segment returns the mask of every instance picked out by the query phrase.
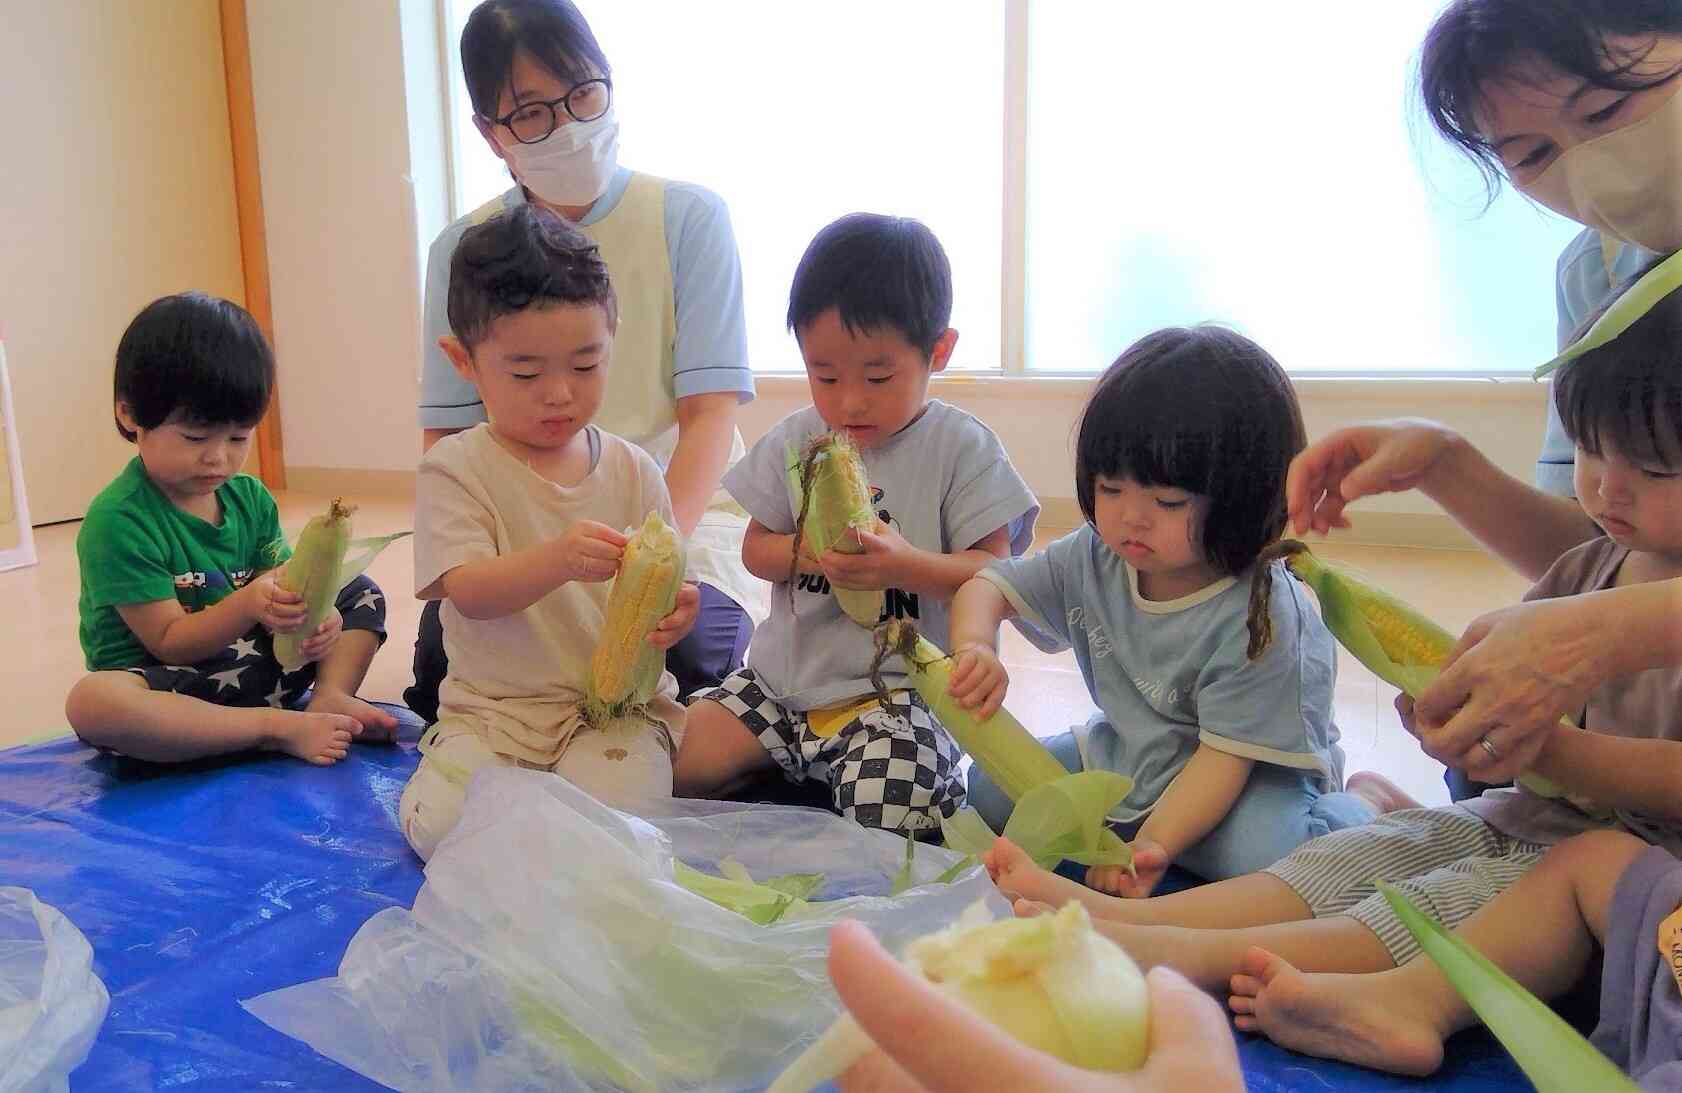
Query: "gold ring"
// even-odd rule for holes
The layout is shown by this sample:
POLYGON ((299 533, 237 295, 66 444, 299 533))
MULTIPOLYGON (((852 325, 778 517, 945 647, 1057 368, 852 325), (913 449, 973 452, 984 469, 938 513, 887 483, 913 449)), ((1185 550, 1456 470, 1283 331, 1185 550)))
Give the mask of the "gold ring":
POLYGON ((1487 753, 1491 760, 1499 762, 1501 758, 1500 754, 1487 735, 1480 737, 1478 742, 1482 749, 1487 753))

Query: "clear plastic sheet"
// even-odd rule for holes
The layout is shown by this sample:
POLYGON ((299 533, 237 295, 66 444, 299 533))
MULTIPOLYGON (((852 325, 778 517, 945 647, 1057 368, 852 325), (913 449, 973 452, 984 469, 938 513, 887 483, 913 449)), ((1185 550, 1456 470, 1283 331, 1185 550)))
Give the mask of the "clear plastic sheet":
POLYGON ((18 887, 0 887, 0 1093, 44 1093, 68 1090, 68 1074, 86 1059, 110 1005, 107 989, 92 969, 93 952, 86 938, 61 912, 37 899, 31 890, 18 887))

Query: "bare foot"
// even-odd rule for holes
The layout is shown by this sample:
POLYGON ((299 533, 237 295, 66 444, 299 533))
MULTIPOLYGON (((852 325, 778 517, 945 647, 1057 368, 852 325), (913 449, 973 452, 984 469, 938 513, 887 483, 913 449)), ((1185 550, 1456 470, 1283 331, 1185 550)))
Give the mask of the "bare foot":
POLYGON ((1436 1072, 1443 1060, 1443 1036, 1404 1000, 1396 997, 1384 975, 1304 974, 1278 956, 1257 947, 1246 951, 1237 974, 1231 976, 1229 1005, 1240 1030, 1261 1033, 1282 1046, 1312 1056, 1335 1059, 1393 1073, 1422 1076, 1436 1072))
POLYGON ((1391 812, 1426 807, 1383 775, 1372 771, 1362 771, 1350 775, 1346 781, 1346 790, 1370 804, 1379 815, 1391 812))
POLYGON ((271 712, 266 740, 263 746, 266 750, 281 751, 316 765, 328 766, 346 757, 352 739, 363 732, 362 725, 354 717, 336 713, 279 710, 271 712))
POLYGON ((1122 914, 1121 900, 1097 892, 1039 866, 1019 846, 1001 836, 982 858, 991 878, 1002 894, 1014 902, 1024 900, 1056 908, 1072 900, 1081 901, 1095 918, 1122 914))
POLYGON ((325 690, 318 687, 306 709, 313 712, 347 715, 358 722, 362 730, 357 738, 360 742, 389 744, 395 742, 398 724, 396 718, 387 712, 360 699, 337 691, 325 690))
POLYGON ((1130 875, 1125 868, 1113 866, 1093 866, 1088 868, 1085 877, 1085 882, 1088 887, 1111 896, 1121 897, 1124 884, 1130 879, 1130 875))

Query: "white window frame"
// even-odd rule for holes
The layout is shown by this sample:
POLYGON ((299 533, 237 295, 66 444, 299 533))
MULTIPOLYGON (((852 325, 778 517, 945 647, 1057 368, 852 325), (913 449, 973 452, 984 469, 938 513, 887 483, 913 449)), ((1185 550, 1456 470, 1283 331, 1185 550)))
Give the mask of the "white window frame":
MULTIPOLYGON (((938 387, 950 392, 975 384, 1022 383, 1044 394, 1085 392, 1096 373, 1071 369, 1028 369, 1026 267, 1028 191, 1028 127, 1030 0, 1005 0, 1005 94, 1001 133, 1003 168, 999 368, 969 368, 937 377, 938 387)), ((1294 381, 1328 393, 1351 381, 1392 385, 1439 385, 1444 392, 1466 392, 1467 385, 1532 384, 1531 372, 1521 369, 1286 370, 1294 381)), ((457 44, 451 40, 447 0, 436 0, 439 40, 447 73, 446 136, 449 203, 452 221, 465 214, 457 184, 456 141, 467 136, 458 131, 458 105, 466 94, 457 44)), ((790 369, 754 370, 755 380, 805 375, 790 369)))

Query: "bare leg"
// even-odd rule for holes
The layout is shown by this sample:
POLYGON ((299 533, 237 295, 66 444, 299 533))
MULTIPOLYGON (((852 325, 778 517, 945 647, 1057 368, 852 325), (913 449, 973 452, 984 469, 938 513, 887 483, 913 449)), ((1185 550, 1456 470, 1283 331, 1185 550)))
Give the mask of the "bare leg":
POLYGON ((1388 949, 1369 928, 1346 915, 1236 928, 1191 928, 1179 926, 1141 925, 1113 920, 1098 920, 1095 927, 1122 946, 1143 969, 1166 964, 1209 991, 1223 990, 1243 967, 1247 955, 1259 946, 1284 955, 1296 964, 1315 971, 1376 972, 1394 968, 1388 949))
POLYGON ((1363 771, 1350 775, 1346 782, 1346 790, 1367 802, 1380 814, 1408 809, 1418 809, 1426 807, 1383 775, 1373 771, 1363 771))
POLYGON ((396 739, 397 721, 392 715, 356 697, 356 693, 364 680, 379 645, 377 637, 369 630, 344 631, 326 657, 318 665, 314 694, 308 707, 310 712, 341 714, 354 718, 363 728, 359 741, 373 743, 391 743, 396 739))
MULTIPOLYGON (((1261 1032, 1292 1050, 1405 1074, 1428 1075, 1441 1065, 1443 1040, 1476 1022, 1476 1017, 1432 961, 1423 955, 1392 971, 1366 975, 1307 975, 1289 960, 1260 948, 1249 951, 1231 982, 1231 1004, 1239 1029, 1261 1032)), ((1646 845, 1624 833, 1605 831, 1578 836, 1554 848, 1537 867, 1465 922, 1456 932, 1532 992, 1549 999, 1566 991, 1583 974, 1596 940, 1603 940, 1617 881, 1646 845)))
POLYGON ((171 692, 152 691, 140 675, 108 670, 87 675, 74 686, 66 701, 66 716, 78 736, 87 743, 112 749, 133 757, 156 762, 179 762, 252 749, 281 751, 318 765, 329 765, 346 756, 351 739, 363 730, 355 719, 339 714, 223 706, 171 692))
POLYGON ((1036 866, 1023 850, 1001 837, 983 859, 995 884, 1007 898, 1059 906, 1074 899, 1084 904, 1092 917, 1139 925, 1170 925, 1218 929, 1260 926, 1312 918, 1309 907, 1289 886, 1271 874, 1254 873, 1168 895, 1141 899, 1123 899, 1106 895, 1036 866))
POLYGON ((775 763, 752 731, 722 704, 702 698, 689 705, 686 731, 673 762, 673 793, 678 796, 714 796, 729 792, 746 781, 753 774, 772 768, 775 763))

